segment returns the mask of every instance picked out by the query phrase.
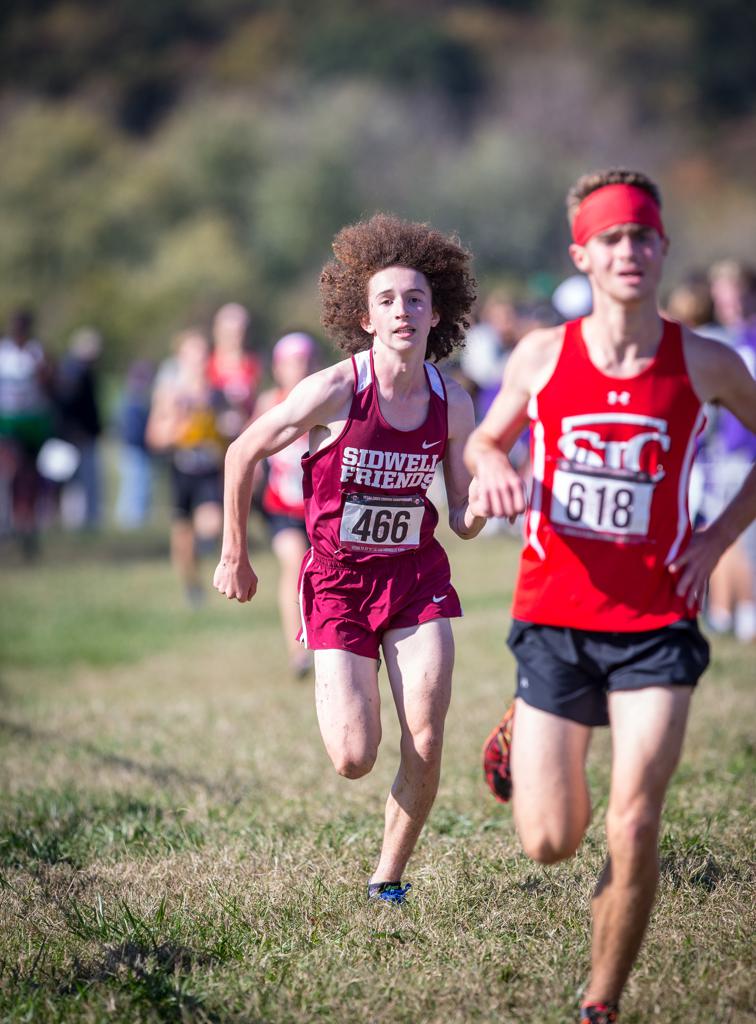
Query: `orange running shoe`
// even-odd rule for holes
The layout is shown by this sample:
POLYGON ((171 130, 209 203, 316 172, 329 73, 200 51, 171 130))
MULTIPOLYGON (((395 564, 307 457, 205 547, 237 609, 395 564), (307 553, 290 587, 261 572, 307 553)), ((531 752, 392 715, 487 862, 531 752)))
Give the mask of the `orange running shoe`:
POLYGON ((581 1006, 580 1024, 616 1024, 619 1020, 619 1009, 617 1004, 603 1003, 586 1003, 581 1006))
POLYGON ((509 707, 501 720, 486 740, 483 749, 483 766, 486 783, 497 801, 507 803, 511 799, 512 791, 512 782, 510 764, 512 733, 515 705, 514 701, 509 707))

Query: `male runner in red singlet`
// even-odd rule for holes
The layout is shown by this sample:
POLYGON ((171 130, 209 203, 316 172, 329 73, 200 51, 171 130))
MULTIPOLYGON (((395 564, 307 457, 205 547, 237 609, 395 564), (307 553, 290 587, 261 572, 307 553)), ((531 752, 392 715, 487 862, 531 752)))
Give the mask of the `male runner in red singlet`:
POLYGON ((498 397, 466 448, 466 461, 480 488, 471 507, 478 515, 513 516, 525 510, 524 489, 505 454, 529 419, 532 430, 533 489, 528 512, 509 643, 519 665, 513 731, 511 717, 494 734, 486 750, 489 784, 506 800, 508 780, 497 773, 496 757, 507 761, 510 729, 514 818, 526 854, 545 864, 574 855, 592 813, 584 768, 592 727, 609 723, 613 741, 613 768, 607 820, 608 858, 594 895, 592 969, 580 1014, 585 1024, 617 1021, 619 997, 639 949, 652 906, 658 877, 657 842, 664 794, 680 754, 692 690, 708 662, 708 647, 694 619, 711 569, 756 513, 756 477, 753 470, 743 489, 709 528, 692 536, 687 507, 687 484, 704 402, 720 402, 751 428, 756 428, 754 383, 736 353, 658 316, 657 291, 667 247, 657 187, 643 174, 617 170, 584 175, 568 193, 572 261, 589 277, 593 293, 593 314, 564 326, 534 331, 514 349, 498 397))
POLYGON ((381 737, 377 668, 382 649, 401 729, 401 763, 387 803, 382 851, 368 888, 368 896, 392 903, 403 902, 408 887, 401 884, 403 872, 434 800, 439 778, 444 724, 449 702, 454 648, 449 619, 462 614, 444 550, 434 537, 438 514, 426 495, 438 465, 443 467, 451 528, 462 537, 474 537, 486 521, 472 516, 468 507, 469 476, 463 461, 463 448, 474 422, 471 401, 462 388, 442 376, 433 363, 461 344, 474 295, 468 254, 456 241, 424 226, 381 214, 340 231, 333 243, 334 255, 321 274, 323 324, 351 357, 313 375, 295 387, 285 400, 255 421, 229 449, 226 464, 224 541, 214 586, 229 598, 245 602, 254 595, 258 582, 248 560, 246 527, 254 465, 309 432, 309 454, 303 459, 306 524, 312 547, 301 568, 300 591, 303 643, 314 651, 318 721, 326 749, 338 773, 355 779, 372 770, 381 737))

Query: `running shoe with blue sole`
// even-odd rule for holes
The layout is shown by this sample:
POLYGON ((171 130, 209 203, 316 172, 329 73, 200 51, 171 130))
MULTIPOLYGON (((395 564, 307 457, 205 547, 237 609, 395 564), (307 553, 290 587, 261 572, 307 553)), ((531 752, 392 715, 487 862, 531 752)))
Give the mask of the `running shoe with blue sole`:
POLYGON ((373 901, 380 901, 389 904, 400 905, 406 902, 407 893, 412 887, 410 883, 403 885, 400 880, 395 882, 377 882, 368 884, 368 900, 373 901))

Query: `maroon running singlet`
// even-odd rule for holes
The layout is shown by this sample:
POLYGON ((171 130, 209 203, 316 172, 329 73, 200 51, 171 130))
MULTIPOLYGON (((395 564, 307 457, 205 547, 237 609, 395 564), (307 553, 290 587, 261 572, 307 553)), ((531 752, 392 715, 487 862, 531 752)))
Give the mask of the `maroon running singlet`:
POLYGON ((337 648, 376 658, 384 630, 414 626, 434 618, 461 616, 458 596, 451 585, 447 555, 433 535, 439 514, 426 495, 446 449, 448 430, 446 390, 440 372, 430 363, 424 364, 430 397, 426 421, 415 430, 400 430, 391 426, 381 414, 371 349, 353 356, 355 387, 349 416, 340 435, 330 445, 303 459, 306 526, 313 548, 305 558, 300 578, 301 639, 312 649, 337 648))

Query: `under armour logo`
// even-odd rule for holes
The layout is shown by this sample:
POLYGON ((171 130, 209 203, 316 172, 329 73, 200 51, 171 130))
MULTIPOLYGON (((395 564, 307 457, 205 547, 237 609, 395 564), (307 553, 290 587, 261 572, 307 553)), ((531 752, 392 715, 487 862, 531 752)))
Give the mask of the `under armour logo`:
POLYGON ((614 390, 608 391, 607 398, 608 404, 613 405, 620 404, 625 406, 629 404, 631 396, 629 392, 625 391, 618 392, 614 390))

